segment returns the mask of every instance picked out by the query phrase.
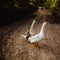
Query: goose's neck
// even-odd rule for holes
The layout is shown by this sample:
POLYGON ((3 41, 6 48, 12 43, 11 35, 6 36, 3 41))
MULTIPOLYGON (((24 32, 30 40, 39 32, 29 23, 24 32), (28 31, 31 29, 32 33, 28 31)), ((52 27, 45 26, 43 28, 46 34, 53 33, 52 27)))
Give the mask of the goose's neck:
POLYGON ((41 33, 43 33, 45 28, 45 26, 47 22, 44 22, 42 25, 40 32, 41 33))
POLYGON ((34 19, 33 21, 30 28, 30 33, 33 29, 33 27, 36 21, 34 19))

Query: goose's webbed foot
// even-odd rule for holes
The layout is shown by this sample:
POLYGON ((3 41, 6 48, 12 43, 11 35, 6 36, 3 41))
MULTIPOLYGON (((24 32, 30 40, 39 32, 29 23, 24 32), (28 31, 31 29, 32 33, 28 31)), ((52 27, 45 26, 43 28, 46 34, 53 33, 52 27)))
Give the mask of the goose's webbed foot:
POLYGON ((32 43, 36 46, 34 47, 41 48, 37 42, 32 43))

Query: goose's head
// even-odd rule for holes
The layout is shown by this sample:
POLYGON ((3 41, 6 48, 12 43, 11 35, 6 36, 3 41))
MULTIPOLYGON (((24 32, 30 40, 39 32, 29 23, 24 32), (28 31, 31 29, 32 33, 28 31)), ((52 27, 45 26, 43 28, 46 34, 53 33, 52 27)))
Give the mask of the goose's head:
POLYGON ((43 23, 44 26, 49 23, 46 21, 43 23))
POLYGON ((49 23, 45 21, 43 24, 45 25, 49 23))
POLYGON ((34 23, 37 21, 34 19, 33 22, 34 23))

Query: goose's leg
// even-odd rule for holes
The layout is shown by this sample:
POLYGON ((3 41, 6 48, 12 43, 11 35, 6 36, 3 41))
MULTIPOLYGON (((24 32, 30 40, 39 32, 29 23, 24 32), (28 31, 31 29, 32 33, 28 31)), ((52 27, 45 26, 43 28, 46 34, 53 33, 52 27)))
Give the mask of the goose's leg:
POLYGON ((40 49, 41 48, 37 42, 35 42, 31 44, 34 44, 35 47, 40 49))

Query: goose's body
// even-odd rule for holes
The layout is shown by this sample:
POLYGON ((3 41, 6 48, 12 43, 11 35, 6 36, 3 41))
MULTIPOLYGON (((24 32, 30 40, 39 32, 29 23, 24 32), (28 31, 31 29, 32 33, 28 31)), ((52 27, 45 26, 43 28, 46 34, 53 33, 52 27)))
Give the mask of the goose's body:
POLYGON ((42 25, 40 33, 37 34, 33 36, 28 38, 28 41, 32 43, 43 39, 44 37, 44 33, 45 25, 48 23, 46 22, 45 21, 42 25))
POLYGON ((26 39, 29 39, 27 38, 34 34, 34 32, 33 28, 36 21, 37 20, 33 20, 32 24, 31 25, 30 30, 28 31, 24 34, 21 35, 26 39))

